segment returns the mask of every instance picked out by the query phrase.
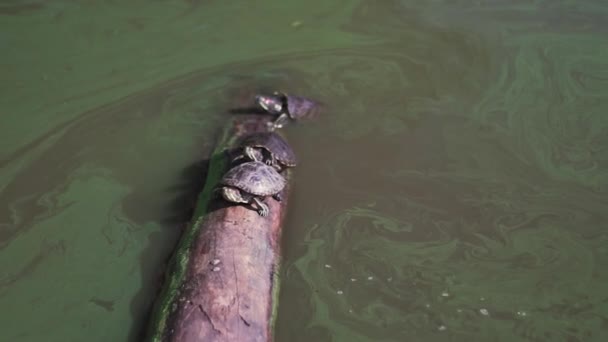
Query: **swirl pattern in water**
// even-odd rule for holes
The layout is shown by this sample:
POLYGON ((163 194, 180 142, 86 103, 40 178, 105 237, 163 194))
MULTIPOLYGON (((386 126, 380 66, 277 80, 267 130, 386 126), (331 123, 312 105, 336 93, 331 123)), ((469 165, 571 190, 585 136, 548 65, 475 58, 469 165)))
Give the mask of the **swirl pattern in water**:
POLYGON ((476 7, 448 4, 420 9, 404 3, 394 8, 369 2, 357 9, 350 29, 379 38, 376 47, 341 51, 298 64, 311 89, 319 90, 333 105, 330 117, 312 133, 300 127, 292 132, 303 161, 296 174, 295 209, 291 216, 286 245, 287 253, 278 322, 278 339, 289 341, 393 341, 412 340, 584 341, 606 339, 606 297, 602 284, 606 281, 608 204, 607 179, 608 120, 600 113, 608 108, 608 63, 601 58, 607 39, 590 33, 604 30, 595 13, 585 27, 576 26, 584 18, 543 2, 528 10, 506 1, 476 7))

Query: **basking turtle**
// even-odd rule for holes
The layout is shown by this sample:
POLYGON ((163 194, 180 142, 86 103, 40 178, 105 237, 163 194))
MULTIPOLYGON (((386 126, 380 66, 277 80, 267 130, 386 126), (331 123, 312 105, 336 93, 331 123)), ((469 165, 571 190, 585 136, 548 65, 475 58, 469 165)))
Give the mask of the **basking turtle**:
POLYGON ((288 119, 297 120, 307 117, 314 116, 319 108, 319 104, 312 100, 304 97, 291 95, 281 92, 275 92, 271 95, 256 95, 256 102, 259 106, 270 114, 278 116, 272 123, 268 123, 271 129, 280 128, 285 124, 288 119))
POLYGON ((274 168, 269 166, 264 163, 256 161, 252 161, 238 165, 228 171, 220 181, 222 197, 229 202, 256 204, 258 207, 258 212, 260 216, 267 216, 269 213, 269 207, 263 202, 263 198, 270 196, 279 201, 281 200, 280 193, 286 185, 286 181, 274 168))
POLYGON ((240 146, 242 149, 242 155, 237 156, 234 160, 246 157, 251 160, 263 162, 273 167, 279 172, 288 167, 294 167, 298 161, 292 149, 289 145, 279 134, 272 132, 263 132, 261 133, 254 133, 246 137, 241 141, 240 146))

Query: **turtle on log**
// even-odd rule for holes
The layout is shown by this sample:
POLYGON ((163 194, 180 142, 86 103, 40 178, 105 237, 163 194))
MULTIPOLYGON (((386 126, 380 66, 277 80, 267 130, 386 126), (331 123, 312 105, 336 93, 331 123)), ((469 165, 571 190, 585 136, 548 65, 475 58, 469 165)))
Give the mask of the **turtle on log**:
POLYGON ((230 169, 224 176, 220 182, 220 190, 223 198, 229 202, 240 203, 256 204, 258 208, 258 214, 266 217, 269 213, 269 208, 263 201, 264 197, 271 196, 279 202, 281 199, 280 194, 286 184, 286 180, 272 167, 262 162, 257 161, 253 161, 238 165, 230 169))
POLYGON ((255 98, 255 103, 268 113, 277 116, 275 120, 269 123, 270 130, 283 127, 289 119, 297 121, 309 117, 315 116, 319 110, 320 104, 308 98, 299 96, 289 95, 283 92, 275 92, 271 95, 257 95, 255 98))
POLYGON ((297 159, 292 149, 285 139, 275 132, 261 132, 248 135, 240 142, 239 147, 242 153, 233 159, 236 160, 246 157, 250 160, 263 162, 273 167, 279 172, 283 171, 285 168, 297 166, 297 159))

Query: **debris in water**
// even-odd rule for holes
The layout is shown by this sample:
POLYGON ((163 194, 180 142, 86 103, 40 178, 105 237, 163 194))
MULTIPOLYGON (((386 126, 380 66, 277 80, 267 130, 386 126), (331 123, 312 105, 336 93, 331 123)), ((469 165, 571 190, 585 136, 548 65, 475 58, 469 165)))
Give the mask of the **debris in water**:
POLYGON ((440 325, 438 328, 439 331, 444 331, 448 328, 444 325, 440 325))
POLYGON ((351 278, 350 280, 351 282, 355 282, 358 280, 355 278, 351 278))
POLYGON ((489 316, 489 311, 487 309, 483 308, 479 310, 480 313, 485 316, 489 316))
POLYGON ((329 268, 333 267, 331 265, 327 264, 325 264, 324 267, 329 269, 329 268))
POLYGON ((369 280, 371 280, 369 281, 373 280, 373 276, 370 276, 366 279, 369 280))
POLYGON ((441 296, 444 297, 449 297, 449 293, 445 291, 441 293, 441 296))
POLYGON ((342 295, 343 293, 343 291, 342 290, 338 290, 337 293, 338 295, 342 295))

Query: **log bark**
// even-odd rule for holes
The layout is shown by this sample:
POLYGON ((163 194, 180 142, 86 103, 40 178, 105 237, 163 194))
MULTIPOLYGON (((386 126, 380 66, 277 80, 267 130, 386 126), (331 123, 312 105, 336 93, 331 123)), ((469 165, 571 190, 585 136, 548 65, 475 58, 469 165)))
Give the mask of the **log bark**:
POLYGON ((271 341, 275 309, 279 283, 277 275, 279 265, 281 228, 285 215, 289 188, 283 191, 281 203, 268 196, 265 201, 269 205, 270 215, 263 217, 250 207, 226 203, 214 190, 229 164, 225 151, 234 148, 237 139, 245 135, 266 129, 266 121, 259 117, 242 117, 232 121, 225 131, 209 163, 209 170, 205 187, 199 198, 192 222, 184 233, 173 256, 168 274, 151 319, 147 341, 271 341))

